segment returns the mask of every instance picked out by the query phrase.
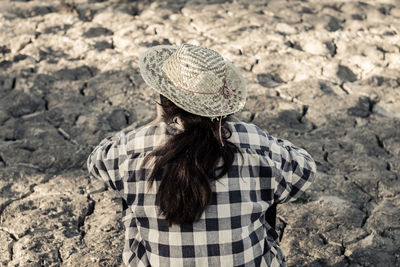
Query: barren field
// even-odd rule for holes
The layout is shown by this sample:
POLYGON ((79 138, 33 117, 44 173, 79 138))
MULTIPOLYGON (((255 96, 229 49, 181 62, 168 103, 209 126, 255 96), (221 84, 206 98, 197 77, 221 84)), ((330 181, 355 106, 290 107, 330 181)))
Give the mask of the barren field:
POLYGON ((121 203, 117 196, 100 182, 89 178, 86 169, 86 158, 101 139, 132 124, 138 128, 155 118, 154 93, 144 83, 138 71, 138 59, 143 52, 153 45, 190 43, 202 45, 218 51, 241 69, 248 85, 248 99, 244 110, 236 115, 242 120, 256 124, 273 135, 291 140, 295 144, 308 150, 317 162, 318 174, 314 184, 301 199, 278 207, 278 229, 289 266, 400 266, 400 1, 390 0, 338 1, 334 0, 206 1, 178 1, 26 0, 0 0, 0 266, 121 266, 124 232, 121 223, 121 203))

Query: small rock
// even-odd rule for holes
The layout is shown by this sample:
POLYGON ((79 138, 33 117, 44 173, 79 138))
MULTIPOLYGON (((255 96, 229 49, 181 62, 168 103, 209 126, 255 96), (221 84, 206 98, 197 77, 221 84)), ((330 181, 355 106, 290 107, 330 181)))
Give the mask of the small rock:
POLYGON ((301 42, 301 46, 304 51, 314 55, 323 55, 327 54, 327 46, 325 45, 319 40, 315 38, 307 38, 301 42))
POLYGON ((57 10, 56 9, 55 6, 41 6, 37 5, 30 8, 22 9, 23 8, 18 9, 18 7, 15 11, 15 13, 18 17, 23 18, 28 18, 38 16, 43 16, 45 15, 53 12, 57 10))
POLYGON ((168 39, 164 38, 161 41, 155 40, 151 42, 142 42, 139 44, 146 47, 150 47, 160 45, 171 45, 170 41, 168 39))
POLYGON ((33 37, 32 35, 25 34, 14 37, 10 41, 10 48, 12 52, 12 53, 16 53, 16 52, 21 50, 28 44, 32 42, 33 41, 31 41, 33 37))
POLYGON ((54 73, 55 78, 58 80, 75 80, 90 79, 97 72, 97 68, 92 68, 86 65, 82 65, 84 66, 76 67, 78 68, 68 69, 69 68, 62 69, 54 73))
POLYGON ((98 51, 102 51, 108 49, 112 49, 114 48, 113 44, 106 41, 99 41, 101 42, 96 42, 94 46, 94 48, 98 50, 98 51))
POLYGON ((106 98, 110 98, 114 96, 122 94, 123 92, 132 88, 132 84, 128 77, 129 77, 126 72, 118 71, 105 71, 107 72, 102 72, 97 75, 88 81, 87 86, 84 91, 86 96, 103 96, 106 98), (109 78, 112 77, 112 79, 109 78))
POLYGON ((73 25, 69 24, 64 24, 62 25, 58 25, 44 28, 42 32, 45 34, 56 34, 61 31, 67 31, 73 25))
POLYGON ((352 116, 355 116, 365 118, 369 116, 372 112, 372 110, 374 103, 369 97, 360 97, 356 106, 348 109, 348 114, 352 116))
POLYGON ((288 42, 285 42, 285 45, 291 48, 301 51, 303 51, 303 50, 300 44, 294 41, 295 42, 290 41, 286 41, 288 42))
POLYGON ((8 76, 4 75, 0 75, 0 93, 8 91, 12 89, 13 88, 13 84, 15 83, 14 79, 8 76))
POLYGON ((373 108, 373 112, 380 115, 390 118, 395 118, 400 119, 400 103, 396 102, 394 103, 377 103, 373 108))
POLYGON ((110 30, 106 28, 102 27, 93 27, 88 30, 88 31, 83 34, 84 37, 91 38, 102 36, 106 36, 113 35, 113 32, 110 30))
POLYGON ((337 51, 337 47, 334 41, 333 40, 331 41, 325 42, 326 47, 329 51, 330 54, 333 58, 336 55, 337 51))
POLYGON ((307 14, 314 14, 314 11, 311 9, 307 7, 302 7, 302 8, 301 12, 307 14))
POLYGON ((4 100, 4 104, 6 107, 7 113, 14 117, 20 117, 24 115, 32 113, 39 109, 40 106, 44 106, 44 101, 41 99, 32 95, 19 91, 13 91, 8 95, 6 96, 4 100))
POLYGON ((366 17, 365 14, 352 14, 351 17, 353 20, 363 21, 366 17))
POLYGON ((77 11, 79 19, 83 21, 88 22, 92 21, 93 17, 95 12, 91 9, 87 8, 79 8, 78 6, 77 11))
POLYGON ((326 27, 327 30, 331 32, 336 32, 334 31, 342 30, 343 28, 341 24, 342 24, 342 21, 341 21, 335 17, 331 17, 326 27))
POLYGON ((76 120, 76 125, 87 130, 88 132, 92 133, 96 131, 98 126, 98 120, 97 116, 91 113, 89 114, 85 114, 79 115, 77 119, 76 120))
POLYGON ((263 86, 269 88, 273 88, 279 86, 283 81, 279 75, 277 74, 266 73, 262 73, 257 75, 258 82, 263 86))
POLYGON ((0 64, 0 68, 7 69, 10 67, 11 67, 12 63, 11 61, 5 60, 3 61, 1 61, 0 64))
POLYGON ((276 31, 279 32, 286 34, 294 34, 298 31, 295 28, 285 23, 278 23, 275 28, 276 31))
POLYGON ((14 62, 18 62, 27 58, 28 56, 23 54, 19 54, 15 56, 14 56, 13 60, 14 62))
POLYGON ((0 47, 0 52, 3 56, 4 55, 11 52, 11 51, 7 46, 3 45, 1 46, 0 47))
POLYGON ((353 82, 357 80, 357 77, 351 69, 346 66, 342 65, 339 65, 338 68, 336 75, 343 81, 346 82, 353 82))
POLYGON ((384 16, 390 15, 390 9, 389 7, 381 6, 382 7, 378 8, 378 10, 381 14, 386 15, 384 16))
POLYGON ((117 109, 119 110, 115 110, 108 116, 107 120, 111 127, 114 131, 117 131, 122 129, 128 125, 128 116, 127 116, 125 111, 123 110, 117 109))

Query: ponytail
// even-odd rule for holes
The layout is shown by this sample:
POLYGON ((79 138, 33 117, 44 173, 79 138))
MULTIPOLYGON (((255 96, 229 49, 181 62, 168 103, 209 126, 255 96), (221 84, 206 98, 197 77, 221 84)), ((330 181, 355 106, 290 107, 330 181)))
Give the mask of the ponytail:
POLYGON ((156 203, 170 225, 174 224, 192 223, 200 218, 207 205, 211 202, 212 194, 210 181, 216 180, 226 174, 229 169, 232 165, 234 160, 234 154, 238 150, 236 146, 227 140, 231 135, 231 131, 225 124, 225 119, 222 120, 222 139, 225 145, 222 146, 219 136, 219 121, 213 121, 209 118, 196 115, 186 112, 178 107, 165 97, 161 96, 161 104, 164 111, 163 118, 166 123, 172 123, 176 117, 179 117, 183 125, 184 130, 171 137, 166 144, 152 152, 146 157, 145 162, 154 157, 154 166, 149 178, 150 187, 157 177, 161 177, 159 188, 156 196, 156 203), (216 174, 217 166, 221 159, 223 164, 221 170, 216 174))

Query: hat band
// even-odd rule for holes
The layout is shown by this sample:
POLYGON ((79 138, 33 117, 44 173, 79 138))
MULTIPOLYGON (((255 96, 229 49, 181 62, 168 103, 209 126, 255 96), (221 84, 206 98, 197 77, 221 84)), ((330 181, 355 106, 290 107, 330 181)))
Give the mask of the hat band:
MULTIPOLYGON (((225 79, 223 87, 218 91, 216 92, 198 92, 187 89, 180 86, 175 86, 178 88, 184 91, 189 92, 195 94, 214 95, 219 93, 219 91, 222 91, 222 93, 225 99, 227 99, 227 100, 221 112, 221 114, 222 114, 225 112, 229 104, 230 100, 231 93, 236 96, 240 98, 242 98, 234 92, 227 84, 226 80, 225 79), (227 89, 228 93, 226 93, 225 89, 227 89)), ((224 147, 224 144, 222 138, 222 119, 223 115, 222 115, 221 115, 219 121, 219 135, 221 146, 224 147)))
MULTIPOLYGON (((190 90, 180 86, 175 86, 178 88, 184 91, 195 94, 199 94, 212 95, 219 93, 219 91, 215 92, 198 92, 190 90)), ((225 87, 225 84, 224 85, 225 87)))

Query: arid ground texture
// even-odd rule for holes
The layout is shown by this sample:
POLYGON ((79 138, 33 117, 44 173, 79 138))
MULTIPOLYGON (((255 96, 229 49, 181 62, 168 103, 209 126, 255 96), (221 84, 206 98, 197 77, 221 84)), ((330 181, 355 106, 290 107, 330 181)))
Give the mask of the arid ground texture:
POLYGON ((138 127, 151 121, 155 116, 154 100, 156 94, 143 82, 138 69, 139 56, 150 47, 159 44, 179 45, 185 42, 201 45, 216 50, 240 68, 248 84, 248 97, 245 109, 236 115, 242 120, 254 123, 275 136, 287 139, 309 151, 317 163, 318 173, 315 183, 298 201, 278 206, 277 228, 289 266, 400 266, 400 0, 344 0, 196 1, 173 1, 31 0, 0 0, 0 266, 121 266, 124 232, 121 223, 121 204, 118 196, 104 186, 102 182, 88 178, 85 159, 101 139, 130 125, 138 127))

